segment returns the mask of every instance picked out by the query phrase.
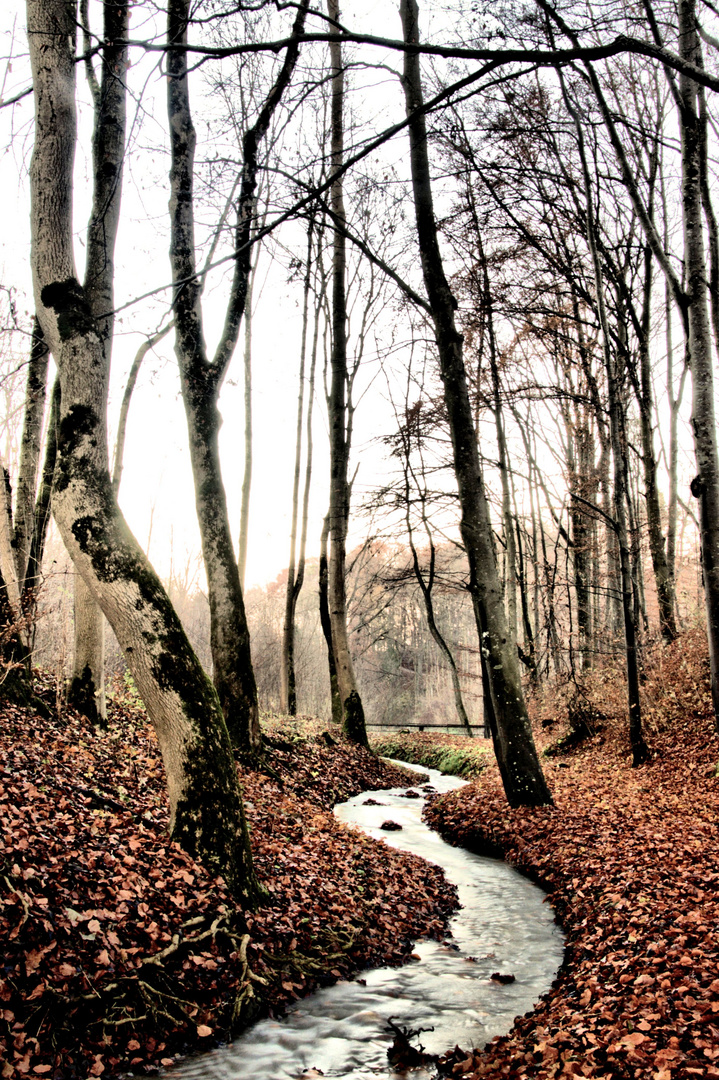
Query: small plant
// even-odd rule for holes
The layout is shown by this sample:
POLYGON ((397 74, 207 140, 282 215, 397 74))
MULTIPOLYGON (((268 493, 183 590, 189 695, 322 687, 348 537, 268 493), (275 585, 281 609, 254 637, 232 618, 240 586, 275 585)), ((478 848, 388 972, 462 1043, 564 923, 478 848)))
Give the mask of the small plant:
POLYGON ((380 755, 413 764, 436 769, 444 773, 470 779, 479 777, 491 760, 489 750, 475 741, 442 734, 398 732, 384 736, 376 734, 371 737, 372 749, 380 755))

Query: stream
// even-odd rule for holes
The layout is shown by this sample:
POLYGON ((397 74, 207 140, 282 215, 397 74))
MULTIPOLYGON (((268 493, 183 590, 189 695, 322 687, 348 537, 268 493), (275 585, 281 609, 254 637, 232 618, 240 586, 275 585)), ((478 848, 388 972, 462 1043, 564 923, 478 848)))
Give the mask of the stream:
MULTIPOLYGON (((426 1051, 439 1055, 458 1045, 469 1050, 509 1031, 516 1015, 526 1013, 549 988, 563 957, 563 937, 541 890, 502 861, 478 856, 447 844, 421 821, 424 798, 407 798, 402 788, 362 793, 335 808, 337 818, 398 849, 411 852, 441 866, 449 880, 456 885, 462 907, 450 921, 451 936, 447 942, 419 941, 414 948, 416 958, 400 968, 379 968, 362 972, 355 981, 342 981, 295 1004, 284 1018, 260 1020, 231 1044, 183 1063, 168 1074, 175 1080, 298 1080, 303 1077, 321 1076, 344 1080, 393 1080, 408 1076, 389 1067, 386 1053, 393 1039, 387 1028, 387 1019, 411 1029, 434 1027, 419 1037, 426 1051), (402 826, 401 831, 385 832, 379 828, 388 818, 402 826), (504 985, 489 978, 494 973, 515 976, 515 981, 504 985), (370 798, 382 805, 363 805, 370 798)), ((414 790, 422 793, 425 782, 441 793, 463 786, 466 781, 425 768, 414 790)), ((412 1080, 429 1080, 436 1072, 432 1067, 411 1070, 412 1080)))

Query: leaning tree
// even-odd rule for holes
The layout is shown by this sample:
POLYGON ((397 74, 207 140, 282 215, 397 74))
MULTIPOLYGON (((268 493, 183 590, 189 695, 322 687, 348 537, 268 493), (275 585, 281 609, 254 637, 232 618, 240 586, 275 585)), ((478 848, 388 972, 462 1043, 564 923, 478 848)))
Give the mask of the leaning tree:
MULTIPOLYGON (((115 632, 156 731, 167 774, 171 835, 187 851, 224 876, 237 896, 247 905, 255 905, 262 895, 253 871, 248 835, 231 747, 218 696, 191 648, 177 616, 157 576, 128 527, 117 504, 108 467, 107 422, 108 366, 98 319, 94 317, 86 290, 79 282, 73 253, 73 164, 77 135, 75 91, 77 6, 67 0, 27 0, 28 34, 35 105, 35 140, 30 170, 33 286, 38 317, 58 368, 61 389, 52 511, 69 554, 115 632)), ((125 78, 124 70, 115 71, 116 79, 125 78)))

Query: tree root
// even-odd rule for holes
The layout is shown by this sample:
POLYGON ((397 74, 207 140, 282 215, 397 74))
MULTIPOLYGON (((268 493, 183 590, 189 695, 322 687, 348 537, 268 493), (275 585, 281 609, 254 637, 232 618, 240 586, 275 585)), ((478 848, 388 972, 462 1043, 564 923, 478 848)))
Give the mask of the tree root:
POLYGON ((135 970, 103 985, 93 987, 86 993, 71 996, 48 987, 52 1000, 53 1025, 57 1028, 82 1021, 90 1027, 98 1025, 112 1029, 129 1024, 140 1025, 154 1022, 161 1026, 169 1024, 174 1028, 192 1027, 199 1007, 198 1002, 178 996, 177 990, 181 985, 181 960, 200 952, 204 943, 220 935, 228 939, 236 952, 239 965, 238 990, 227 1007, 225 1024, 229 1032, 237 1031, 251 1021, 260 1011, 261 1001, 256 995, 253 984, 267 985, 267 980, 251 971, 247 954, 251 936, 232 925, 227 915, 221 913, 206 927, 207 917, 201 916, 187 920, 164 949, 140 960, 135 970), (205 924, 206 928, 192 934, 182 932, 198 928, 205 924))

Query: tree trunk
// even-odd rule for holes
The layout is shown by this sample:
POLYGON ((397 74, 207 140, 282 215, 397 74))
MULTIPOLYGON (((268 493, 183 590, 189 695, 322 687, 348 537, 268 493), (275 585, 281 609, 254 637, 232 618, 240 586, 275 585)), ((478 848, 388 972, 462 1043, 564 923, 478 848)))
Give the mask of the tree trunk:
MULTIPOLYGON (((304 414, 304 393, 307 335, 312 264, 313 222, 311 218, 308 227, 306 267, 304 286, 300 362, 298 386, 294 473, 293 478, 290 553, 285 599, 281 660, 281 711, 294 716, 297 710, 296 691, 296 676, 294 659, 295 613, 299 593, 295 563, 299 512, 299 494, 302 452, 302 433, 304 414)), ((312 400, 310 396, 308 410, 312 409, 312 400)), ((306 486, 305 495, 309 494, 306 486)))
POLYGON ((656 457, 654 451, 654 436, 652 420, 654 409, 649 337, 651 316, 652 272, 653 263, 651 250, 648 244, 645 251, 644 268, 645 272, 643 306, 639 344, 640 385, 639 390, 640 422, 648 536, 657 593, 661 634, 666 643, 676 639, 675 600, 673 578, 668 566, 664 537, 662 532, 656 457))
MULTIPOLYGON (((330 499, 330 553, 328 587, 333 650, 339 690, 342 705, 344 730, 350 740, 368 747, 363 706, 358 690, 348 641, 346 593, 346 544, 350 507, 350 486, 348 474, 350 447, 347 396, 347 330, 345 270, 346 266, 346 243, 343 229, 345 221, 342 176, 338 176, 331 185, 331 207, 336 226, 333 231, 331 382, 329 398, 330 452, 331 462, 330 499)), ((344 138, 343 121, 344 99, 344 73, 340 42, 331 42, 331 168, 333 172, 341 168, 343 161, 344 138)), ((338 24, 340 17, 338 0, 328 0, 328 13, 331 21, 338 24)))
MULTIPOLYGON (((719 731, 719 455, 717 447, 713 376, 712 338, 707 299, 707 276, 703 232, 701 183, 702 171, 702 152, 706 152, 697 108, 698 96, 696 83, 685 74, 680 79, 681 110, 682 188, 686 289, 688 300, 689 349, 691 361, 693 396, 692 424, 698 474, 692 483, 692 492, 698 501, 713 706, 716 726, 719 731)), ((701 65, 702 57, 696 26, 695 0, 679 0, 679 51, 682 58, 701 65)))
MULTIPOLYGON (((233 744, 246 753, 256 754, 261 744, 258 703, 239 569, 235 557, 221 472, 218 440, 220 416, 217 404, 221 385, 233 354, 246 304, 251 268, 252 229, 259 164, 259 148, 293 72, 299 48, 295 39, 287 48, 283 64, 254 124, 246 130, 242 142, 243 161, 235 233, 235 269, 222 333, 212 362, 208 359, 204 340, 201 302, 202 280, 196 269, 193 202, 195 134, 190 107, 186 46, 190 9, 189 0, 170 0, 168 7, 168 41, 175 47, 169 52, 167 97, 172 162, 170 175, 171 263, 175 285, 173 303, 176 328, 176 350, 187 422, 197 510, 208 582, 211 623, 211 643, 215 682, 233 744)), ((308 0, 298 7, 293 29, 293 39, 302 32, 308 0)))
MULTIPOLYGON (((125 71, 128 52, 122 42, 126 39, 128 26, 128 0, 110 0, 103 5, 103 47, 101 51, 101 79, 97 81, 89 57, 85 63, 94 103, 94 126, 92 146, 93 170, 93 202, 87 234, 87 257, 83 292, 91 315, 94 320, 109 371, 114 325, 114 252, 119 222, 125 145, 126 103, 125 71)), ((106 721, 104 661, 104 618, 90 591, 79 574, 75 578, 73 671, 68 689, 68 703, 101 727, 106 721)), ((83 10, 85 45, 89 45, 89 30, 83 10)))
POLYGON ((331 708, 331 720, 337 724, 342 724, 343 718, 342 702, 340 694, 334 657, 329 602, 329 576, 327 552, 329 532, 329 512, 324 519, 321 537, 319 563, 319 608, 321 625, 327 648, 328 658, 328 667, 330 682, 331 708))
POLYGON ((250 500, 251 496, 253 461, 252 392, 252 296, 257 263, 254 264, 249 277, 245 307, 245 314, 243 368, 244 385, 243 389, 244 411, 244 457, 238 553, 238 570, 242 589, 245 589, 245 581, 248 541, 250 500))
MULTIPOLYGON (((438 241, 432 197, 424 113, 419 58, 408 52, 404 59, 404 84, 410 141, 410 157, 418 238, 424 279, 433 318, 450 429, 462 517, 460 527, 469 564, 471 592, 479 637, 490 686, 494 746, 509 805, 543 805, 552 802, 539 762, 524 699, 515 644, 507 626, 483 481, 462 353, 462 339, 455 326, 454 314, 456 303, 445 277, 438 241)), ((417 0, 400 0, 405 42, 419 42, 417 0)))
POLYGON ((42 429, 46 400, 49 351, 36 318, 33 325, 31 352, 26 385, 23 429, 14 521, 14 543, 18 582, 23 593, 34 529, 35 505, 41 449, 42 429))
POLYGON ((105 727, 107 722, 105 692, 104 659, 104 617, 95 599, 94 593, 80 574, 76 574, 74 584, 74 649, 73 670, 68 688, 67 703, 87 718, 94 726, 105 727))
POLYGON ((72 178, 76 131, 75 92, 75 9, 67 0, 28 0, 28 35, 36 110, 35 143, 30 169, 33 282, 39 321, 58 366, 61 388, 53 509, 67 551, 112 625, 156 731, 167 775, 171 836, 191 855, 199 858, 214 872, 223 875, 239 900, 251 906, 261 895, 253 873, 248 837, 232 753, 218 698, 195 656, 165 592, 127 526, 114 498, 109 472, 106 422, 108 361, 99 327, 75 272, 72 238, 72 178))
POLYGON ((0 701, 23 706, 29 705, 33 697, 32 690, 28 676, 28 666, 27 662, 28 650, 20 631, 21 623, 18 608, 13 608, 8 599, 8 590, 1 571, 0 574, 0 701))
POLYGON ((36 603, 35 591, 40 584, 45 542, 50 518, 52 489, 57 451, 57 433, 60 403, 60 381, 57 375, 52 390, 43 466, 34 511, 34 519, 31 544, 23 587, 26 605, 30 603, 30 598, 32 594, 32 605, 36 603))
POLYGON ((517 556, 511 507, 510 485, 508 471, 508 458, 503 416, 499 373, 494 330, 493 311, 488 268, 477 221, 477 239, 483 274, 484 305, 486 310, 491 377, 498 450, 498 460, 502 494, 502 516, 507 568, 505 586, 509 630, 514 640, 518 641, 517 596, 517 556))
MULTIPOLYGON (((572 425, 567 417, 568 470, 569 474, 570 496, 569 514, 571 523, 572 555, 574 574, 574 589, 576 598, 578 639, 581 669, 585 671, 591 667, 590 607, 589 568, 590 563, 588 509, 579 499, 589 501, 587 479, 583 468, 586 460, 581 443, 586 433, 579 430, 578 406, 575 406, 575 421, 572 425), (571 498, 573 494, 580 498, 571 498)), ((586 420, 582 413, 581 421, 586 420)))

